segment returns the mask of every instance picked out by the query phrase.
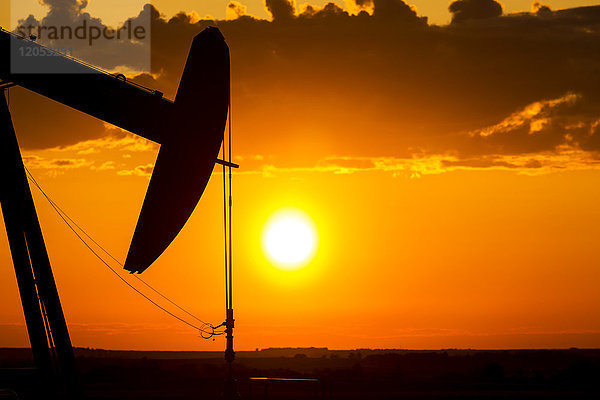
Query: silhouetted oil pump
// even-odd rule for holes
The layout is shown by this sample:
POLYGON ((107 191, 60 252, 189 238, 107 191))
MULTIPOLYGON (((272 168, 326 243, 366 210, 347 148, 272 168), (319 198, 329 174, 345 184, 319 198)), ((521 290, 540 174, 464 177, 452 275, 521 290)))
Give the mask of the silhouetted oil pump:
MULTIPOLYGON (((66 56, 20 58, 18 71, 11 67, 11 60, 27 48, 36 49, 28 54, 40 54, 41 45, 3 30, 0 34, 0 90, 18 85, 160 144, 161 146, 125 263, 125 268, 133 273, 142 273, 162 254, 185 224, 203 193, 216 162, 232 167, 238 166, 217 158, 224 136, 230 101, 230 64, 228 47, 218 28, 207 28, 194 38, 174 102, 164 98, 162 93, 145 88, 66 56)), ((0 199, 29 337, 37 369, 56 392, 67 398, 77 398, 82 395, 77 380, 74 354, 22 160, 5 95, 0 100, 0 199)), ((230 363, 233 359, 233 309, 228 302, 226 326, 227 340, 226 360, 230 363)))

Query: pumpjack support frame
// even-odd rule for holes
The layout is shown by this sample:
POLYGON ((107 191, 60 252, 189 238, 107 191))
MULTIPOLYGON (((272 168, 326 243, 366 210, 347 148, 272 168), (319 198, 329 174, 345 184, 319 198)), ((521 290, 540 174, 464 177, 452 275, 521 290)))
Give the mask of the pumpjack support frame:
POLYGON ((82 397, 76 370, 74 353, 39 222, 29 186, 5 94, 3 88, 0 101, 0 201, 28 333, 36 367, 40 373, 39 376, 45 381, 43 386, 62 398, 75 399, 82 397))
MULTIPOLYGON (((14 48, 36 49, 43 46, 0 28, 0 193, 1 205, 35 364, 47 384, 42 386, 46 395, 49 387, 52 392, 49 397, 73 399, 83 397, 78 381, 74 353, 20 152, 5 93, 12 85, 22 87, 155 142, 161 146, 125 263, 125 269, 139 274, 149 267, 169 245, 190 217, 206 186, 216 162, 230 168, 238 168, 238 164, 218 158, 230 105, 230 68, 229 49, 220 31, 214 27, 208 27, 194 37, 174 101, 166 99, 159 92, 141 86, 68 57, 61 56, 22 60, 24 68, 14 71, 10 61, 17 53, 14 48), (38 63, 45 63, 47 71, 61 71, 65 73, 29 73, 40 70, 38 63)), ((233 319, 228 310, 227 329, 227 359, 230 366, 233 359, 233 319)))

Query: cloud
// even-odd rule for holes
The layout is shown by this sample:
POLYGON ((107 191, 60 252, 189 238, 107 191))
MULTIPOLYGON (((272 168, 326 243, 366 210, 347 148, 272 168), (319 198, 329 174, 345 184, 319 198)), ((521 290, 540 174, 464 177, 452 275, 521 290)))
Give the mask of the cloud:
POLYGON ((326 4, 322 7, 317 7, 306 3, 300 6, 300 12, 299 17, 304 18, 329 18, 338 16, 341 17, 347 17, 349 14, 342 8, 334 3, 331 2, 326 4))
POLYGON ((126 170, 121 170, 117 172, 118 175, 125 176, 130 176, 149 177, 151 176, 154 168, 154 164, 150 163, 142 165, 139 165, 132 169, 126 170))
POLYGON ((398 20, 415 22, 420 21, 414 8, 410 6, 403 0, 372 0, 373 8, 374 8, 373 15, 374 18, 381 18, 393 20, 398 20))
POLYGON ((248 15, 247 12, 247 6, 246 6, 239 2, 235 1, 231 1, 227 4, 226 13, 226 18, 227 20, 231 20, 239 18, 248 15))
POLYGON ((452 19, 453 23, 461 22, 472 19, 478 19, 498 17, 502 15, 503 11, 502 5, 498 2, 494 0, 456 0, 450 4, 449 11, 453 14, 452 19))
POLYGON ((534 1, 532 4, 532 13, 537 15, 538 16, 551 16, 553 13, 550 7, 550 6, 543 4, 542 3, 538 1, 534 1))
POLYGON ((103 163, 98 167, 94 166, 91 166, 92 171, 93 170, 100 171, 113 170, 117 167, 116 166, 114 161, 107 161, 103 163))
MULTIPOLYGON (((346 10, 332 3, 319 7, 310 5, 297 8, 295 1, 268 1, 274 20, 270 22, 246 15, 243 4, 231 2, 230 20, 208 21, 183 12, 168 20, 152 7, 145 8, 152 22, 152 71, 135 76, 135 82, 160 90, 172 98, 176 91, 192 38, 208 25, 217 25, 228 41, 232 56, 233 119, 235 148, 240 154, 268 154, 274 157, 244 162, 251 172, 320 168, 337 174, 368 170, 368 164, 378 160, 377 170, 395 168, 380 160, 402 160, 403 172, 415 158, 415 170, 446 171, 450 168, 500 168, 517 171, 548 171, 566 168, 596 167, 595 154, 600 148, 600 6, 541 12, 541 6, 529 12, 500 15, 495 2, 453 2, 459 19, 479 15, 471 7, 486 7, 495 17, 441 26, 430 25, 409 3, 398 0, 361 0, 346 10), (332 154, 342 155, 333 163, 332 154)), ((20 143, 26 148, 56 148, 87 142, 76 150, 93 155, 110 145, 100 140, 116 133, 98 121, 18 88, 10 102, 20 143), (30 109, 36 110, 36 119, 30 118, 30 109)), ((142 142, 119 147, 131 153, 142 142)))
MULTIPOLYGON (((304 163, 327 156, 333 147, 336 153, 351 156, 382 156, 409 157, 416 152, 443 153, 452 151, 466 157, 502 150, 501 138, 485 141, 470 140, 463 133, 494 126, 525 107, 572 92, 581 96, 575 107, 564 107, 571 121, 597 117, 598 96, 592 88, 597 85, 594 71, 600 64, 588 47, 599 47, 595 27, 600 21, 589 9, 560 10, 550 20, 528 13, 502 16, 481 24, 439 27, 426 25, 413 9, 402 2, 392 3, 405 11, 391 20, 377 17, 377 9, 385 10, 386 2, 362 3, 374 5, 373 16, 363 12, 353 16, 334 5, 306 8, 299 15, 279 23, 243 18, 216 22, 230 43, 234 63, 233 88, 236 126, 247 135, 236 136, 239 149, 247 154, 269 152, 285 155, 289 163, 304 163)), ((165 87, 173 93, 187 48, 174 46, 171 38, 168 44, 157 43, 156 57, 164 66, 151 86, 165 87)), ((203 28, 204 21, 191 25, 176 18, 170 21, 163 20, 157 15, 153 26, 159 38, 190 37, 203 28)), ((528 152, 537 144, 541 151, 549 148, 548 137, 563 137, 558 126, 539 118, 529 124, 532 131, 556 129, 552 134, 533 137, 520 150, 516 142, 509 152, 528 152)))
POLYGON ((158 151, 160 145, 115 127, 109 124, 104 124, 105 129, 111 134, 101 138, 81 141, 71 145, 57 146, 49 149, 50 151, 61 152, 76 152, 79 154, 92 154, 107 150, 114 150, 130 152, 147 152, 158 151))
POLYGON ((542 131, 551 121, 552 116, 556 113, 557 109, 562 106, 572 106, 581 99, 581 96, 573 93, 569 93, 557 99, 546 100, 535 102, 526 106, 525 108, 514 113, 496 125, 482 129, 474 133, 480 136, 485 137, 497 134, 507 134, 524 128, 531 134, 542 131))
POLYGON ((353 4, 349 4, 348 9, 354 12, 349 12, 332 2, 327 3, 321 8, 306 3, 301 6, 302 10, 299 17, 317 18, 338 16, 343 17, 359 16, 362 18, 373 17, 373 18, 393 21, 405 24, 427 24, 427 17, 418 17, 415 7, 409 5, 403 0, 356 0, 353 4))
POLYGON ((11 115, 21 148, 30 149, 45 149, 61 145, 66 145, 104 136, 107 132, 102 123, 98 120, 39 95, 19 87, 11 88, 9 94, 11 115), (35 113, 35 118, 32 118, 32 113, 35 113))
POLYGON ((142 158, 154 157, 159 147, 154 143, 107 125, 107 129, 111 131, 111 135, 102 138, 84 141, 71 145, 54 147, 43 150, 24 150, 23 155, 24 164, 31 170, 45 170, 47 175, 54 177, 63 174, 69 170, 88 168, 92 171, 114 171, 120 175, 133 175, 144 176, 148 175, 148 168, 136 167, 130 170, 116 171, 132 163, 132 161, 123 162, 123 158, 127 160, 131 158, 131 153, 138 153, 142 158), (121 157, 119 164, 114 160, 121 157))
POLYGON ((236 174, 261 175, 265 177, 274 177, 284 175, 313 174, 325 174, 344 175, 366 173, 385 173, 396 177, 419 178, 429 175, 436 175, 458 171, 481 171, 485 170, 508 171, 523 175, 533 176, 549 174, 555 172, 585 170, 600 170, 600 154, 596 151, 588 151, 575 146, 563 145, 550 151, 536 152, 514 155, 493 154, 473 157, 461 157, 454 154, 425 154, 408 158, 386 157, 329 157, 319 160, 316 164, 299 167, 291 167, 278 164, 274 159, 269 162, 252 164, 236 174))
MULTIPOLYGON (((514 112, 496 124, 468 132, 469 139, 465 141, 463 155, 480 156, 495 154, 516 155, 528 153, 542 152, 546 153, 551 152, 561 153, 566 147, 580 150, 594 154, 600 151, 600 116, 596 111, 589 114, 585 112, 586 103, 590 100, 578 93, 567 93, 557 98, 538 101, 530 104, 521 109, 514 112)), ((589 161, 595 163, 595 157, 588 157, 589 161)))
POLYGON ((53 158, 49 159, 35 155, 30 155, 26 154, 22 156, 24 165, 31 171, 40 170, 45 170, 47 175, 53 177, 64 174, 67 170, 79 169, 89 167, 93 165, 93 161, 88 160, 84 158, 53 158))
POLYGON ((265 7, 267 11, 271 14, 273 21, 283 21, 291 19, 296 15, 296 9, 295 0, 265 0, 265 7))
POLYGON ((91 162, 85 159, 81 158, 77 159, 71 158, 60 158, 46 159, 38 156, 32 155, 23 156, 23 161, 26 166, 30 169, 71 169, 84 167, 88 166, 92 164, 91 162))
POLYGON ((50 8, 48 13, 47 18, 56 18, 61 20, 74 18, 81 14, 88 4, 88 0, 40 0, 39 2, 44 5, 48 6, 50 8))

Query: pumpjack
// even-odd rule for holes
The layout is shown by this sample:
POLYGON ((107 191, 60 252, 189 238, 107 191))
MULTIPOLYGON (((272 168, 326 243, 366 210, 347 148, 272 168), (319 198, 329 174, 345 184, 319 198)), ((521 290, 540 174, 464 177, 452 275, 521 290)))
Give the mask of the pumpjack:
MULTIPOLYGON (((223 141, 230 101, 230 68, 229 49, 220 31, 210 26, 193 39, 175 99, 166 99, 161 92, 143 87, 127 80, 121 75, 107 73, 66 55, 56 54, 52 57, 19 58, 19 69, 14 69, 14 58, 24 54, 44 54, 43 50, 50 50, 33 41, 4 30, 0 30, 0 108, 0 201, 29 338, 36 368, 54 397, 77 399, 83 396, 77 376, 75 356, 27 178, 4 91, 10 87, 19 86, 160 144, 160 149, 125 262, 125 269, 133 273, 142 273, 162 254, 186 223, 206 187, 215 163, 238 167, 233 163, 217 159, 223 141)), ((227 309, 225 326, 227 337, 226 359, 230 364, 233 359, 233 310, 227 309)))

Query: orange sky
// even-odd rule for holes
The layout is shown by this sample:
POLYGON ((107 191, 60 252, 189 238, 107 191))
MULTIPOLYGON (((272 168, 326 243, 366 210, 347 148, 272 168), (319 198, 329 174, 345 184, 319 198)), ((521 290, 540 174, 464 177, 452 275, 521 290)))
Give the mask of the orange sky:
MULTIPOLYGON (((232 49, 234 157, 243 167, 234 176, 234 234, 236 345, 239 350, 285 346, 326 346, 330 348, 531 348, 600 346, 599 242, 600 196, 596 135, 600 113, 593 93, 597 80, 582 81, 577 74, 594 68, 597 56, 579 64, 578 51, 569 52, 572 80, 562 65, 527 57, 527 49, 501 48, 485 23, 415 34, 396 48, 350 33, 367 26, 377 38, 381 30, 404 36, 371 16, 378 25, 354 27, 351 19, 329 23, 321 44, 311 40, 303 25, 234 21, 220 25, 232 49), (297 207, 312 217, 320 242, 314 260, 298 271, 282 271, 271 264, 261 248, 261 232, 270 215, 283 207, 297 207), (347 36, 357 40, 357 48, 371 50, 364 60, 343 42, 347 36), (503 50, 513 57, 495 71, 496 56, 504 61, 503 50), (270 30, 282 29, 288 36, 271 39, 270 30), (328 58, 327 52, 335 42, 343 49, 328 58), (486 47, 475 40, 490 40, 494 46, 486 47), (431 35, 445 35, 431 45, 431 35), (477 37, 467 29, 486 31, 477 37)), ((158 148, 16 88, 11 90, 11 108, 26 164, 53 200, 119 259, 125 258, 158 148), (24 114, 26 103, 40 110, 39 122, 24 114), (39 131, 48 125, 48 137, 39 131)), ((32 189, 74 346, 121 349, 221 350, 225 340, 203 341, 195 331, 161 313, 120 282, 82 246, 33 187, 32 189)), ((191 219, 171 246, 141 277, 204 320, 219 324, 224 319, 221 175, 215 174, 191 219)), ((153 71, 161 61, 159 78, 138 78, 173 96, 191 34, 201 29, 189 21, 177 26, 158 25, 154 32, 162 33, 153 44, 153 71), (163 42, 175 42, 175 29, 181 29, 182 45, 163 46, 163 42)), ((0 346, 28 346, 27 336, 5 233, 1 232, 0 245, 0 346)), ((500 16, 498 25, 512 19, 500 16)))
MULTIPOLYGON (((150 3, 156 6, 161 12, 170 17, 181 11, 190 12, 195 11, 199 16, 210 15, 219 19, 225 18, 227 5, 230 1, 224 0, 96 0, 89 0, 89 4, 86 10, 95 16, 100 17, 114 24, 121 22, 124 15, 128 16, 138 10, 144 3, 150 3)), ((448 10, 448 6, 452 1, 428 0, 413 0, 408 3, 415 8, 420 15, 426 15, 434 24, 445 24, 450 21, 451 15, 448 10)), ((15 17, 21 13, 14 9, 21 6, 25 12, 32 13, 37 16, 43 16, 47 9, 37 0, 22 0, 18 1, 2 0, 11 3, 15 17)), ((239 2, 247 7, 247 12, 265 20, 270 16, 264 5, 264 0, 246 0, 239 2)), ((501 2, 506 12, 517 12, 530 11, 533 0, 505 0, 501 2)), ((552 0, 541 3, 549 4, 556 9, 572 7, 595 5, 597 0, 552 0)), ((299 5, 310 3, 317 6, 324 6, 328 0, 313 0, 308 2, 302 1, 295 1, 299 5)), ((353 7, 353 1, 345 0, 334 0, 333 2, 342 7, 353 7)))

